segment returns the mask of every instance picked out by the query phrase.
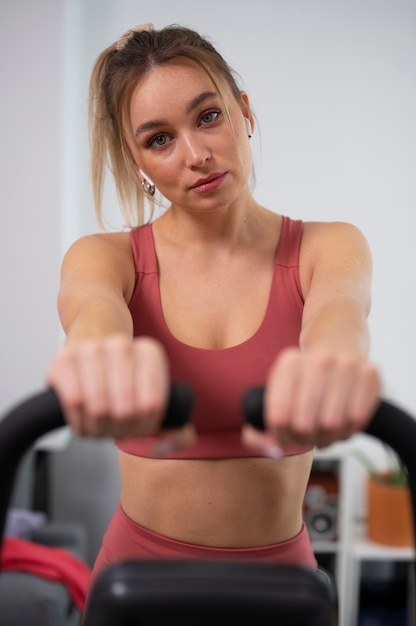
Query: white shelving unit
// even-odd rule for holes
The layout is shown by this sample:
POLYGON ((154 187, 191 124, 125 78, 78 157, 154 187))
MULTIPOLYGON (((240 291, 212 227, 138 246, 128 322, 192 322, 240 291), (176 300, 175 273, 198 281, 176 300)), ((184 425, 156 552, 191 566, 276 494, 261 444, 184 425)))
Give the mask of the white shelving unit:
POLYGON ((323 450, 317 450, 315 453, 314 461, 318 467, 322 462, 329 463, 337 467, 338 487, 337 518, 336 540, 311 539, 316 556, 332 556, 334 563, 334 573, 338 590, 339 602, 339 626, 347 626, 343 618, 345 611, 345 592, 347 585, 347 569, 348 561, 345 549, 346 543, 345 538, 348 531, 348 512, 345 505, 347 501, 346 494, 346 489, 348 486, 346 479, 346 462, 349 446, 349 442, 345 443, 337 443, 323 450))
MULTIPOLYGON (((358 620, 362 562, 367 561, 403 561, 409 563, 409 605, 414 604, 414 598, 410 597, 414 590, 413 570, 411 565, 416 553, 413 548, 397 548, 385 546, 369 541, 366 536, 365 515, 365 486, 366 472, 358 463, 354 456, 354 450, 363 446, 370 449, 370 454, 374 457, 383 448, 379 443, 363 435, 358 435, 343 443, 338 443, 326 449, 316 451, 315 458, 317 465, 322 461, 329 461, 337 466, 338 483, 337 536, 335 541, 312 540, 315 553, 319 556, 332 555, 334 562, 334 571, 338 589, 339 605, 339 626, 357 626, 358 620)), ((415 616, 411 614, 409 626, 416 624, 415 616)))
POLYGON ((361 570, 363 562, 368 561, 373 561, 406 562, 409 564, 408 573, 408 601, 409 613, 408 626, 414 626, 416 623, 414 612, 415 590, 415 582, 413 578, 413 571, 412 562, 415 557, 415 552, 413 548, 401 548, 385 546, 370 541, 366 536, 366 532, 365 525, 355 527, 351 543, 351 548, 349 556, 348 577, 347 584, 348 602, 346 603, 345 620, 346 626, 354 626, 358 623, 359 603, 359 582, 361 578, 361 570))

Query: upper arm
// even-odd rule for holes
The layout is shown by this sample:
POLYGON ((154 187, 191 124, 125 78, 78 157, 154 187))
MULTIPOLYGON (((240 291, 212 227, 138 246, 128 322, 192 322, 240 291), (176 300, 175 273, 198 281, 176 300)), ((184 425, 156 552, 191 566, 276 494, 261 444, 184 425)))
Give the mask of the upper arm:
POLYGON ((58 308, 63 327, 67 330, 82 308, 92 301, 106 301, 120 310, 120 314, 125 314, 127 310, 127 304, 131 296, 134 286, 135 274, 128 233, 118 233, 114 234, 98 234, 84 237, 75 242, 68 250, 63 260, 61 271, 61 281, 58 300, 58 308))
POLYGON ((371 253, 367 241, 359 229, 348 223, 335 222, 331 223, 306 223, 301 247, 300 276, 305 302, 304 316, 306 321, 315 315, 330 302, 337 299, 347 299, 355 304, 358 312, 367 317, 371 304, 372 261, 371 253))

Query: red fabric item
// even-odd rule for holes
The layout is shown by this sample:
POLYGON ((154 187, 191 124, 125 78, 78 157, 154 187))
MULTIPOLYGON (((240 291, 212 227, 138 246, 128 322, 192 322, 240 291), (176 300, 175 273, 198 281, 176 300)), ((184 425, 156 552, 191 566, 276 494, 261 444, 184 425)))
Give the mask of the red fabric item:
POLYGON ((28 541, 20 538, 10 537, 3 540, 0 558, 0 571, 22 571, 40 576, 53 581, 60 582, 66 586, 77 608, 82 612, 90 580, 91 571, 88 565, 65 549, 47 546, 28 541))

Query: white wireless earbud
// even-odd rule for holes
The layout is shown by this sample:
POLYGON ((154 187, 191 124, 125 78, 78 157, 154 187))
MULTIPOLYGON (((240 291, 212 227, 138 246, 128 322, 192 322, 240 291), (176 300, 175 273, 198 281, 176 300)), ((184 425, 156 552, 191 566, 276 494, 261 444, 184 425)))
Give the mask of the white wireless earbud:
POLYGON ((247 130, 248 137, 251 138, 252 136, 252 129, 251 124, 249 119, 245 117, 245 121, 247 130))
POLYGON ((154 196, 156 189, 154 184, 146 174, 139 167, 138 169, 139 174, 142 178, 141 184, 142 184, 143 191, 149 196, 154 196))
POLYGON ((141 168, 138 168, 139 173, 143 180, 150 184, 154 186, 154 184, 149 177, 145 174, 141 168))

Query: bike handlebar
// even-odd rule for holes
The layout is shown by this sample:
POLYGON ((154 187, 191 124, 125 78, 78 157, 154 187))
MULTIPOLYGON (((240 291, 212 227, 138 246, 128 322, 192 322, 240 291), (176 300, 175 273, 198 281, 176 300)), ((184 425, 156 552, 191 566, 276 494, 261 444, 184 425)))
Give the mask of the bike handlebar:
MULTIPOLYGON (((50 388, 32 396, 19 404, 6 414, 0 422, 0 475, 2 479, 2 488, 0 492, 0 543, 2 536, 7 510, 17 469, 23 455, 38 438, 50 431, 65 426, 64 416, 56 393, 50 388)), ((404 463, 408 471, 409 483, 411 490, 414 523, 416 519, 416 421, 412 416, 396 405, 382 399, 377 409, 368 424, 364 432, 379 439, 394 449, 404 463)), ((162 429, 180 427, 189 421, 193 404, 193 395, 189 385, 175 382, 171 387, 167 410, 162 425, 162 429)), ((246 421, 256 428, 264 430, 263 404, 264 388, 258 387, 247 391, 243 399, 242 410, 246 421)))
MULTIPOLYGON (((408 480, 411 492, 413 519, 414 537, 416 537, 416 421, 414 417, 395 404, 382 399, 363 432, 378 439, 392 448, 398 455, 405 465, 408 472, 408 480)), ((248 423, 259 430, 265 430, 265 425, 263 407, 264 387, 257 387, 247 391, 243 399, 243 411, 248 423)))
MULTIPOLYGON (((0 549, 5 522, 8 507, 18 466, 24 454, 38 438, 49 432, 65 426, 66 424, 63 412, 56 392, 52 389, 48 389, 35 394, 18 404, 7 413, 0 422, 0 473, 1 479, 0 502, 0 549)), ((161 426, 162 430, 183 426, 189 421, 193 403, 193 396, 192 391, 188 385, 180 383, 171 384, 170 394, 166 412, 161 426)))

